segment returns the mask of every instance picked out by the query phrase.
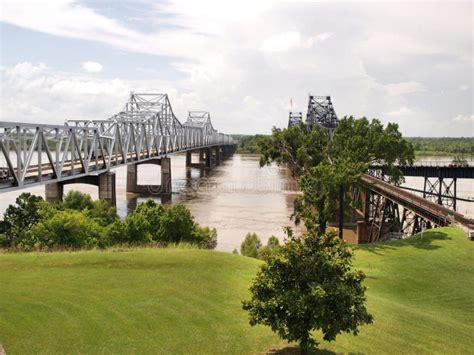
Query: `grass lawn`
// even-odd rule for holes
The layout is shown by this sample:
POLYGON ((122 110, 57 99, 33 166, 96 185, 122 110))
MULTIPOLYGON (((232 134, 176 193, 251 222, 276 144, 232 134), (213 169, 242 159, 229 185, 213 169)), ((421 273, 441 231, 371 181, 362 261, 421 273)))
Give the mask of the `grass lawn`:
MULTIPOLYGON (((264 327, 250 327, 240 303, 248 294, 247 290, 260 262, 255 260, 231 254, 199 250, 175 249, 140 249, 122 252, 102 251, 38 254, 0 254, 0 342, 8 354, 27 353, 257 353, 273 347, 282 348, 286 345, 264 327)), ((322 343, 320 349, 339 352, 396 353, 471 353, 474 346, 474 243, 467 240, 462 231, 454 228, 440 228, 405 241, 358 247, 356 251, 356 266, 364 270, 368 277, 368 307, 375 317, 374 325, 363 327, 359 336, 341 335, 332 343, 322 343)))

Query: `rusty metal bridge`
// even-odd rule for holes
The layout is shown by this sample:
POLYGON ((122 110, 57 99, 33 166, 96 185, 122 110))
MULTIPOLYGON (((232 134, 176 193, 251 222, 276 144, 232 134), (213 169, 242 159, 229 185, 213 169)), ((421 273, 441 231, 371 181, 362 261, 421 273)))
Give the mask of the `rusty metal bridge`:
MULTIPOLYGON (((404 175, 424 178, 424 185, 423 190, 404 186, 396 186, 387 182, 385 178, 387 170, 383 164, 377 164, 370 166, 368 172, 362 176, 362 184, 358 187, 351 187, 350 196, 357 207, 351 221, 344 225, 356 233, 355 243, 375 242, 395 235, 410 235, 415 234, 427 228, 457 224, 470 230, 474 229, 474 220, 467 218, 456 211, 457 201, 474 202, 474 197, 464 198, 457 196, 457 179, 474 179, 474 167, 466 164, 454 164, 450 162, 417 162, 409 166, 399 166, 404 175), (422 196, 412 193, 419 192, 422 196)), ((331 138, 338 123, 330 96, 309 96, 308 102, 308 111, 304 122, 302 112, 290 112, 289 116, 288 127, 299 124, 304 124, 310 130, 316 123, 326 130, 331 138)))
POLYGON ((208 112, 191 111, 186 121, 182 124, 174 114, 167 94, 132 93, 123 110, 109 118, 100 120, 69 120, 63 125, 55 125, 9 122, 0 122, 0 192, 24 188, 40 184, 46 184, 46 198, 54 201, 62 198, 62 188, 64 184, 81 182, 99 185, 99 196, 115 205, 115 176, 110 170, 125 165, 129 166, 128 177, 133 181, 127 182, 127 191, 134 192, 139 189, 136 185, 136 165, 145 163, 158 164, 162 167, 162 192, 170 194, 171 184, 163 181, 171 178, 169 155, 185 152, 191 157, 194 151, 199 152, 205 168, 209 168, 218 163, 221 158, 232 153, 234 145, 232 138, 214 129, 208 112))

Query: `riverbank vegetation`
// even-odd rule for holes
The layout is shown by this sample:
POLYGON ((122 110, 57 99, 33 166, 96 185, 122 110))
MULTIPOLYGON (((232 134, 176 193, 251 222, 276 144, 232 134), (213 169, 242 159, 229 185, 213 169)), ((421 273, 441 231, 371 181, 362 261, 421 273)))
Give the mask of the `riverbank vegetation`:
MULTIPOLYGON (((285 349, 289 346, 264 326, 248 326, 248 315, 241 307, 240 301, 249 297, 249 287, 262 261, 228 253, 191 249, 118 249, 96 251, 0 254, 0 341, 7 353, 183 353, 210 354, 221 353, 240 354, 261 353, 271 349, 285 349)), ((354 251, 354 267, 366 273, 368 309, 374 315, 375 323, 362 327, 357 338, 345 333, 332 342, 321 342, 321 351, 351 353, 415 353, 419 354, 468 353, 474 346, 473 332, 474 316, 472 312, 474 295, 474 281, 471 268, 474 243, 469 241, 462 230, 454 228, 437 228, 404 240, 358 246, 354 251)))
POLYGON ((104 200, 93 201, 90 196, 76 191, 70 191, 61 204, 51 204, 38 197, 25 192, 16 199, 16 204, 8 207, 0 226, 0 248, 17 251, 42 250, 48 251, 62 249, 84 249, 105 248, 117 245, 141 246, 145 245, 164 246, 168 244, 189 243, 201 248, 214 249, 217 243, 217 234, 215 229, 199 226, 187 208, 180 204, 167 207, 149 200, 141 204, 123 220, 118 217, 115 208, 110 208, 104 200))
MULTIPOLYGON (((466 159, 472 158, 474 155, 474 138, 470 137, 406 137, 406 140, 412 143, 416 157, 425 156, 447 156, 460 157, 466 159)), ((234 135, 233 137, 237 142, 237 153, 246 154, 260 154, 259 143, 266 135, 234 135)))
POLYGON ((407 137, 407 140, 412 143, 417 156, 458 156, 466 159, 472 157, 474 154, 474 138, 470 137, 407 137))

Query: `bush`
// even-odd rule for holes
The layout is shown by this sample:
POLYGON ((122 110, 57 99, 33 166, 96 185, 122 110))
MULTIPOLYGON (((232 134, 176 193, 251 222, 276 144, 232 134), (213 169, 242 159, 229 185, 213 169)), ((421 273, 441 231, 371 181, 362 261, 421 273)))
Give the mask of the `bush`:
POLYGON ((162 215, 157 233, 157 240, 173 243, 177 243, 182 241, 187 242, 193 242, 194 238, 195 225, 194 218, 188 209, 184 205, 178 204, 165 209, 165 213, 162 215))
POLYGON ((102 246, 103 228, 95 221, 87 217, 84 212, 73 210, 61 210, 55 212, 51 218, 45 219, 34 225, 30 230, 26 232, 26 237, 20 248, 28 250, 35 248, 48 249, 76 249, 83 248, 88 249, 102 246))
POLYGON ((197 244, 200 248, 207 249, 214 249, 217 245, 217 232, 215 228, 201 227, 196 223, 193 235, 193 243, 197 244))
POLYGON ((278 251, 280 247, 279 240, 276 236, 271 236, 268 240, 267 245, 262 247, 259 252, 259 258, 260 258, 264 260, 268 259, 269 257, 273 255, 278 251))
POLYGON ((254 233, 247 233, 247 234, 244 240, 241 245, 240 251, 241 255, 254 258, 259 258, 259 253, 262 246, 261 242, 258 236, 254 233))
POLYGON ((40 218, 41 205, 44 203, 42 197, 33 195, 29 193, 23 193, 18 196, 15 204, 8 207, 4 214, 2 228, 3 235, 0 239, 0 247, 8 248, 15 247, 21 243, 25 237, 26 231, 39 222, 40 218))
POLYGON ((93 201, 90 195, 82 193, 78 191, 70 191, 64 198, 62 202, 59 207, 66 209, 71 209, 79 211, 86 209, 93 209, 94 205, 93 201))

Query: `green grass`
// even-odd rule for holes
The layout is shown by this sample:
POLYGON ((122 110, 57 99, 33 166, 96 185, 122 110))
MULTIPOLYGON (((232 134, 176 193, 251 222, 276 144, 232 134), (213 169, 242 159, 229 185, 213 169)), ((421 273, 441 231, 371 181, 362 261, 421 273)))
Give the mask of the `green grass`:
MULTIPOLYGON (((141 249, 121 252, 117 251, 37 254, 0 254, 0 340, 8 354, 30 353, 258 353, 273 347, 282 348, 286 345, 264 327, 249 327, 246 312, 241 310, 240 301, 248 296, 248 288, 260 262, 255 260, 235 255, 210 251, 181 249, 141 249)), ((362 327, 359 336, 340 335, 335 342, 320 344, 321 349, 339 352, 392 353, 471 353, 474 346, 474 242, 469 242, 461 230, 454 228, 441 228, 407 240, 360 247, 356 249, 356 266, 367 273, 368 308, 375 318, 374 324, 362 327)))
POLYGON ((252 328, 248 324, 247 314, 241 309, 241 300, 247 297, 247 290, 258 267, 259 261, 227 253, 186 249, 144 249, 122 252, 105 252, 95 251, 71 253, 31 254, 0 254, 0 340, 8 354, 53 353, 164 353, 171 354, 192 352, 197 353, 248 353, 280 343, 279 339, 265 327, 252 328))

